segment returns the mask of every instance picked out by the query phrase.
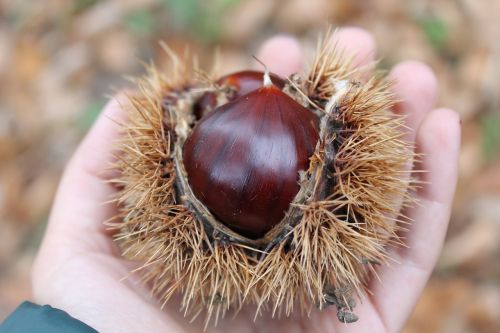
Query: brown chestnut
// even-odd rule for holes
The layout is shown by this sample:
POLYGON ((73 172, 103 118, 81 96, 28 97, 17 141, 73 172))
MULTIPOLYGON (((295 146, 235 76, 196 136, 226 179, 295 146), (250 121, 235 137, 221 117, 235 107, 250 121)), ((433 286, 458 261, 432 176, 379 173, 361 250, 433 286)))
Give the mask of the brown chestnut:
POLYGON ((239 85, 239 92, 251 90, 247 95, 240 96, 214 110, 198 122, 185 142, 183 150, 183 161, 187 174, 189 183, 195 195, 212 213, 220 221, 243 236, 255 239, 263 236, 284 218, 286 211, 299 190, 299 170, 308 170, 309 160, 315 149, 318 138, 318 119, 312 112, 302 106, 270 82, 269 75, 263 87, 262 80, 265 73, 260 73, 260 88, 254 90, 253 73, 247 76, 237 75, 230 84, 239 85))
MULTIPOLYGON (((222 77, 215 82, 218 87, 230 88, 232 93, 227 97, 229 101, 233 100, 261 87, 262 87, 263 77, 263 72, 250 70, 246 70, 226 75, 222 77)), ((201 97, 194 106, 194 113, 197 119, 199 119, 204 115, 215 108, 217 104, 217 98, 215 92, 207 92, 201 96, 201 97)), ((282 89, 285 84, 285 80, 273 73, 268 73, 273 84, 282 89)))

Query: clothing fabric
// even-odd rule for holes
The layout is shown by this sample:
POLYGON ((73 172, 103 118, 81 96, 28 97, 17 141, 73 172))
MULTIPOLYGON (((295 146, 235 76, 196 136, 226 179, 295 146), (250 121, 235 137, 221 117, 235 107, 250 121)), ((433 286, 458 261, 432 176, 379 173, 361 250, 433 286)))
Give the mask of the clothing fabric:
POLYGON ((54 308, 49 305, 40 306, 25 300, 12 314, 10 314, 0 326, 0 333, 97 333, 99 332, 84 323, 74 318, 64 311, 54 308))

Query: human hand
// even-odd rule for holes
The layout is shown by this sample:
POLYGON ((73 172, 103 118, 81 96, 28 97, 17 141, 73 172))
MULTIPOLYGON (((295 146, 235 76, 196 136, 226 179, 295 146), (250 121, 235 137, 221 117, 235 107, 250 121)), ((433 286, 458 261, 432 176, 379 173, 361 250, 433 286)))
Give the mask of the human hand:
MULTIPOLYGON (((172 299, 163 311, 135 274, 129 275, 129 271, 140 265, 122 258, 103 222, 116 215, 116 206, 112 203, 105 204, 118 190, 107 181, 112 177, 112 173, 102 173, 113 162, 113 142, 119 138, 120 129, 116 122, 127 121, 120 103, 125 102, 119 98, 109 103, 72 158, 64 172, 54 204, 45 237, 33 268, 32 279, 35 302, 48 304, 63 310, 101 332, 197 332, 202 330, 202 322, 189 323, 179 311, 179 305, 172 299)), ((208 328, 209 332, 359 332, 397 332, 402 329, 421 293, 438 257, 447 227, 456 180, 460 135, 460 122, 457 113, 447 109, 434 109, 437 85, 435 77, 429 68, 417 62, 405 62, 393 68, 389 77, 395 81, 393 88, 397 98, 403 101, 394 108, 394 112, 405 115, 407 128, 406 139, 415 144, 419 153, 423 154, 422 164, 417 167, 427 172, 418 174, 424 185, 416 194, 419 204, 401 213, 414 221, 403 236, 408 247, 390 249, 390 255, 399 263, 380 267, 375 274, 381 279, 372 278, 369 288, 373 293, 365 296, 354 310, 360 319, 355 323, 346 325, 338 321, 335 309, 329 308, 322 311, 313 311, 308 319, 295 314, 291 318, 273 319, 266 315, 254 322, 252 308, 245 309, 234 318, 223 319, 216 328, 208 328)), ((258 57, 273 71, 284 76, 301 69, 302 55, 296 41, 287 37, 276 37, 265 43, 258 57)), ((343 28, 336 36, 338 44, 349 53, 356 54, 356 64, 362 66, 372 62, 376 54, 374 40, 367 32, 356 28, 343 28)))

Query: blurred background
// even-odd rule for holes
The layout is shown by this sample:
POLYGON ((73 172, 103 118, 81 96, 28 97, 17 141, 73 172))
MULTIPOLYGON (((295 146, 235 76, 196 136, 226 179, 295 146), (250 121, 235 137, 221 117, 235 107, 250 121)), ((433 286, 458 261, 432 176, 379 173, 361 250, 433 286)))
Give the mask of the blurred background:
POLYGON ((407 327, 405 332, 500 332, 500 0, 436 0, 432 1, 362 0, 300 0, 280 1, 258 0, 147 0, 132 1, 60 0, 35 1, 23 0, 0 0, 0 322, 21 301, 30 297, 29 271, 32 260, 41 239, 56 186, 65 163, 113 90, 131 85, 122 76, 144 74, 143 62, 163 62, 158 40, 164 40, 174 49, 182 52, 186 45, 203 59, 210 59, 215 46, 220 46, 225 71, 247 68, 261 41, 274 34, 282 32, 296 35, 305 43, 315 42, 317 35, 331 22, 334 26, 355 25, 372 31, 379 45, 380 67, 386 69, 405 59, 423 60, 436 71, 440 84, 439 103, 456 109, 463 119, 463 142, 460 163, 460 179, 446 245, 435 271, 407 327))

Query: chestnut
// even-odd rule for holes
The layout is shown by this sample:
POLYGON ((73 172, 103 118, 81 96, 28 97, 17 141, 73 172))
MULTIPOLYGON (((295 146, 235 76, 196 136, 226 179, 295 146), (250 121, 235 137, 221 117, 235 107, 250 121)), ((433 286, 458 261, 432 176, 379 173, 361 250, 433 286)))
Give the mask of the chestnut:
POLYGON ((237 87, 236 98, 229 102, 218 107, 198 122, 184 144, 183 161, 189 183, 195 195, 220 221, 239 233, 250 238, 260 238, 282 220, 293 199, 299 191, 299 171, 309 169, 309 160, 315 149, 318 139, 318 117, 295 101, 271 81, 267 85, 263 85, 264 77, 270 80, 269 74, 260 72, 241 72, 234 75, 226 76, 224 81, 237 87), (260 88, 253 90, 259 77, 260 88))
MULTIPOLYGON (((230 90, 230 94, 223 94, 229 101, 238 98, 262 86, 263 80, 263 72, 252 70, 244 70, 223 76, 214 83, 218 88, 219 91, 230 90)), ((194 114, 197 119, 199 119, 204 115, 211 111, 216 107, 217 101, 217 92, 205 92, 194 105, 194 114)), ((285 80, 273 73, 269 73, 270 78, 275 86, 281 89, 285 86, 285 80)))
MULTIPOLYGON (((265 73, 260 71, 250 70, 246 70, 223 76, 217 81, 218 85, 223 86, 227 86, 232 87, 235 91, 234 98, 240 97, 258 88, 262 87, 265 73)), ((267 73, 273 85, 282 90, 285 84, 285 80, 284 80, 276 74, 272 73, 267 73)))

